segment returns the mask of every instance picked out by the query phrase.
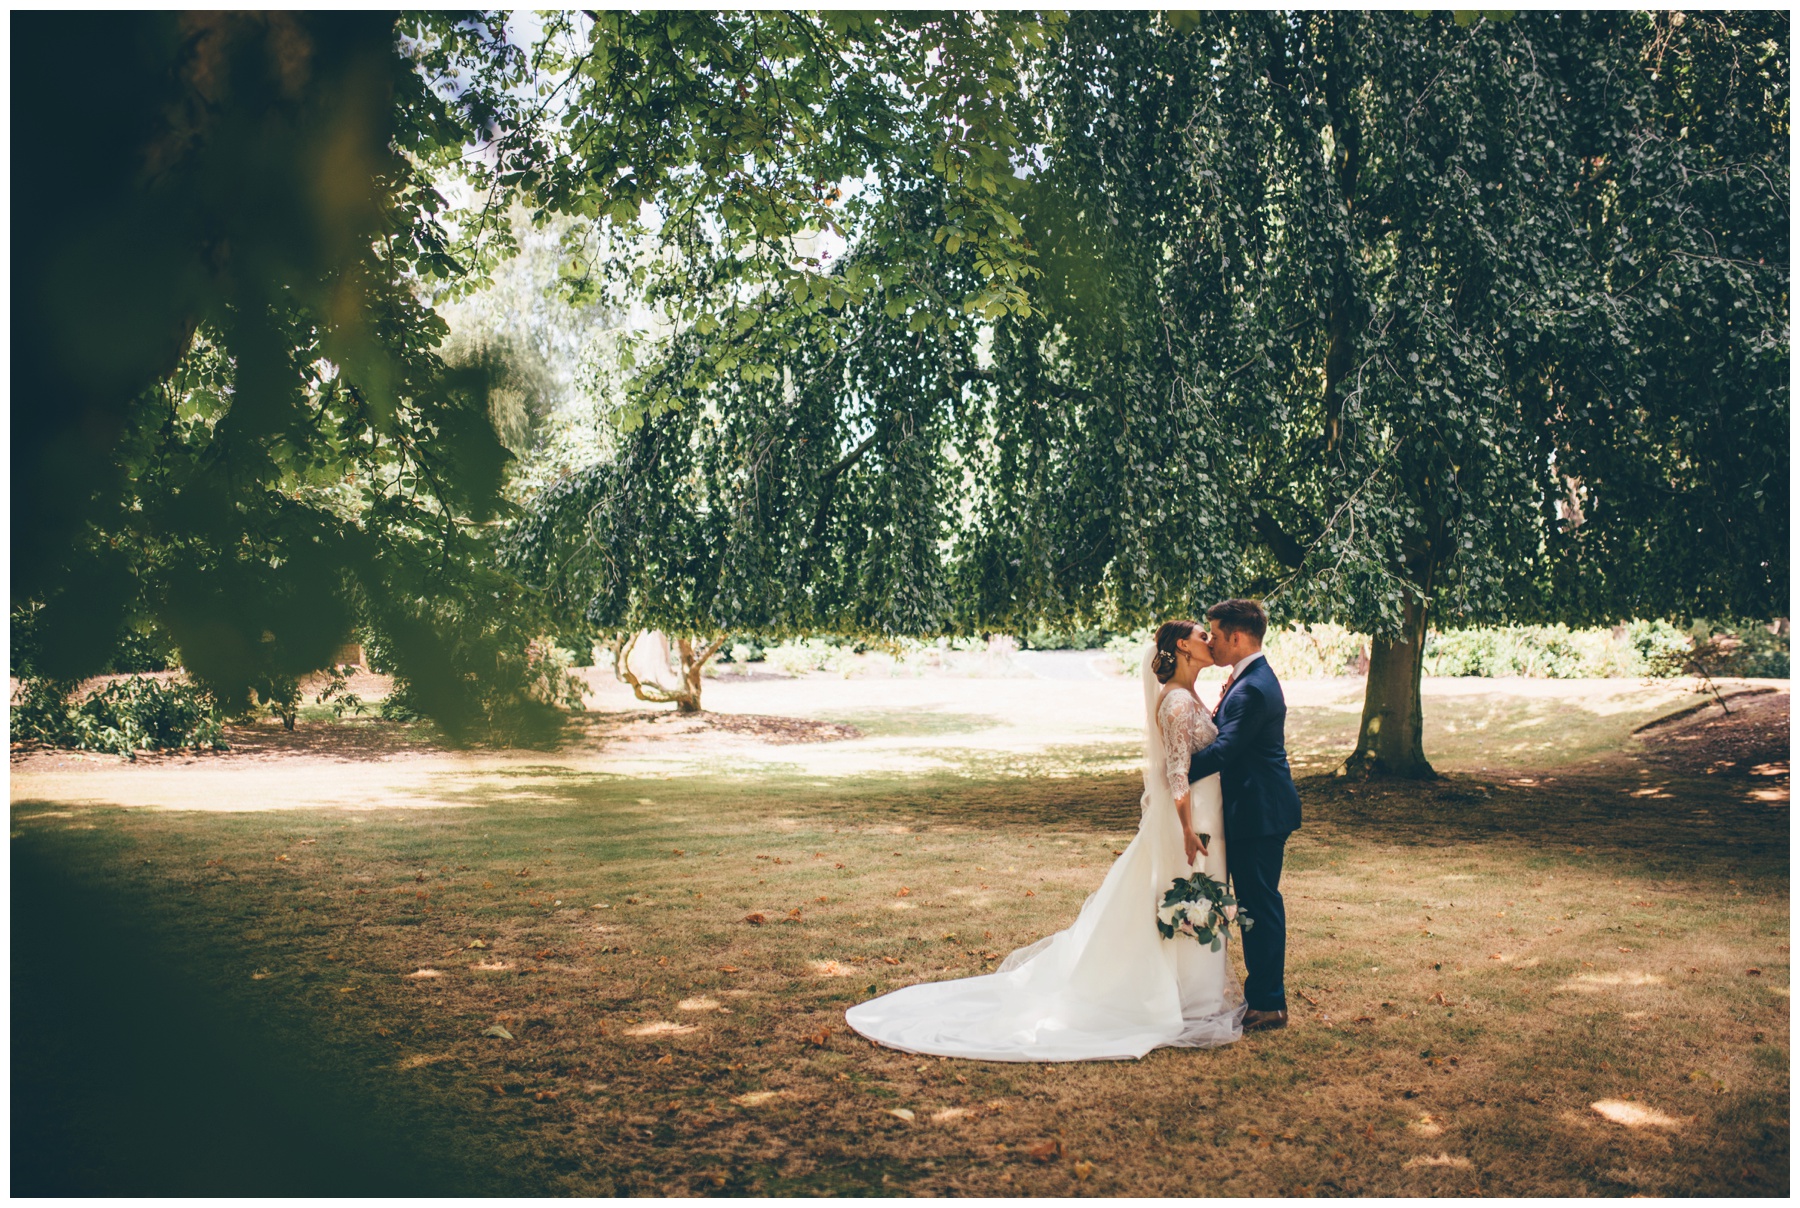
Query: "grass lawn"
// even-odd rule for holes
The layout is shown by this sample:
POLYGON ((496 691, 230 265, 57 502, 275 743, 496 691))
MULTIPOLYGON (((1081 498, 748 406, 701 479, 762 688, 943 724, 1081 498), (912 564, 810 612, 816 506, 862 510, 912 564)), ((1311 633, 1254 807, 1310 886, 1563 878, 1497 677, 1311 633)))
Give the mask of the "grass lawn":
MULTIPOLYGON (((1788 1194, 1788 838, 1786 690, 1743 707, 1760 731, 1698 717, 1630 737, 1667 698, 1576 711, 1526 692, 1444 694, 1430 748, 1447 777, 1425 785, 1351 785, 1315 773, 1300 785, 1308 822, 1288 846, 1290 1028, 1213 1051, 1158 1050, 1139 1062, 1018 1065, 921 1058, 873 1047, 843 1026, 846 1006, 897 985, 987 971, 1004 952, 1067 924, 1136 825, 1138 786, 1121 733, 1025 752, 1004 747, 1005 723, 959 697, 922 719, 904 702, 829 700, 813 713, 863 730, 857 741, 757 748, 696 740, 671 764, 567 751, 325 764, 271 756, 254 762, 255 793, 307 800, 313 778, 367 769, 363 808, 135 809, 134 784, 165 806, 184 783, 229 796, 234 764, 108 770, 89 776, 15 772, 13 795, 13 1179, 18 1194, 278 1194, 1783 1195, 1788 1194)), ((1355 712, 1326 697, 1294 715, 1301 769, 1316 773, 1355 712)))

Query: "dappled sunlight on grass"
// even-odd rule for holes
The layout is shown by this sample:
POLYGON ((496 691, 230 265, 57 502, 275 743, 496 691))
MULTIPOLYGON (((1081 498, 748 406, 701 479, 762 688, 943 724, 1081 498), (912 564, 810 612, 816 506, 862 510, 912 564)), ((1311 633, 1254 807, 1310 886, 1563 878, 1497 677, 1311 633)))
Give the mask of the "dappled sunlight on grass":
POLYGON ((1597 1101, 1590 1105, 1592 1110, 1606 1119, 1629 1128, 1643 1128, 1650 1127, 1677 1129, 1681 1127, 1681 1121, 1658 1110, 1637 1102, 1610 1099, 1597 1101))
POLYGON ((1558 991, 1572 991, 1584 993, 1598 993, 1612 987, 1662 986, 1667 984, 1665 978, 1656 974, 1633 971, 1623 971, 1603 974, 1580 974, 1556 986, 1558 991))

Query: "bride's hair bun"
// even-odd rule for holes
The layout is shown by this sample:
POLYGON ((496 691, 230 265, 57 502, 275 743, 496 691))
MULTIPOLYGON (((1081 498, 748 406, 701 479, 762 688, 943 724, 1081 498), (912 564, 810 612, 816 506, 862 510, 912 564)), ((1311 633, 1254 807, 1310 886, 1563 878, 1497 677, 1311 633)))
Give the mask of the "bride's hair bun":
POLYGON ((1199 630, 1198 624, 1190 620, 1175 620, 1164 623, 1158 630, 1155 637, 1157 652, 1152 661, 1152 670, 1159 682, 1166 684, 1173 676, 1177 667, 1176 643, 1180 640, 1191 637, 1199 630))

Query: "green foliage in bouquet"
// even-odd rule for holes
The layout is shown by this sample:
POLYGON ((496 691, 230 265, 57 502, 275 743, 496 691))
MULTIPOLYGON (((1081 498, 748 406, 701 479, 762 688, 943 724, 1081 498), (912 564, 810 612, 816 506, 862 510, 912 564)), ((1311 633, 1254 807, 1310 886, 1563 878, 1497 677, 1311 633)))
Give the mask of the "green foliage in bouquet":
POLYGON ((1174 938, 1178 934, 1187 934, 1216 952, 1223 947, 1225 933, 1234 921, 1242 932, 1251 928, 1255 922, 1238 908, 1238 902, 1227 886, 1204 872, 1197 872, 1187 878, 1176 878, 1165 893, 1157 915, 1156 926, 1164 939, 1174 938))

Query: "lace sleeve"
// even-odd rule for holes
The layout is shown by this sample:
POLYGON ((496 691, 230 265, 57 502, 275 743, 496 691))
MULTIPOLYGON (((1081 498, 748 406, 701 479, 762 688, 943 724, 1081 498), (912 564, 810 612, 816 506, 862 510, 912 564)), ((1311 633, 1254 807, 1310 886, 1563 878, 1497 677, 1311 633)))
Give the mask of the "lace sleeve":
POLYGON ((1205 715, 1192 696, 1185 691, 1173 690, 1165 698, 1159 713, 1164 741, 1165 774, 1172 798, 1179 798, 1189 791, 1187 772, 1190 758, 1200 735, 1200 723, 1205 715))

